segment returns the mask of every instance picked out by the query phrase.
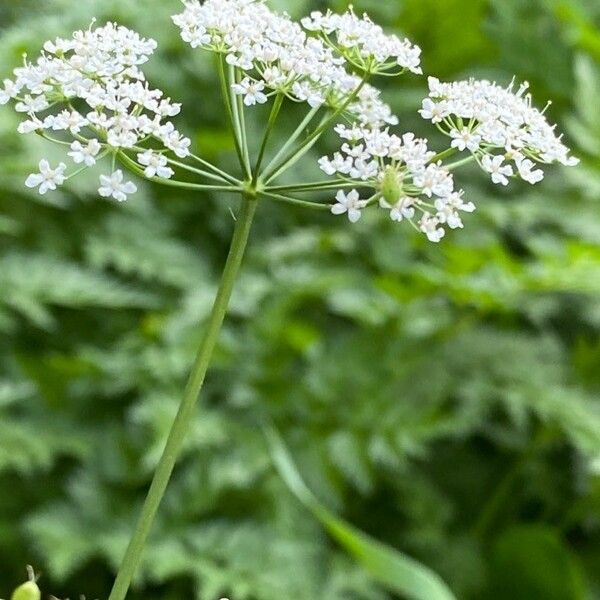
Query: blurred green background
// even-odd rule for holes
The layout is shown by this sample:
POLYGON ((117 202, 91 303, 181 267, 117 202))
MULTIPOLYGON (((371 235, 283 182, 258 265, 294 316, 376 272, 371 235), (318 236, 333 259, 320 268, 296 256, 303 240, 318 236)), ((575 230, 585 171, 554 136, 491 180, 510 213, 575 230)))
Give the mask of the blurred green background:
MULTIPOLYGON (((340 219, 265 203, 260 209, 244 271, 183 457, 163 506, 132 599, 273 600, 379 600, 392 599, 343 553, 288 491, 274 471, 255 416, 269 414, 285 438, 306 480, 321 500, 353 524, 439 571, 460 599, 562 600, 600 598, 600 71, 600 3, 596 0, 363 0, 354 5, 423 46, 424 72, 444 78, 486 76, 507 84, 514 74, 530 81, 539 107, 552 97, 551 115, 583 161, 576 170, 553 169, 543 184, 499 189, 473 168, 458 176, 479 210, 438 246, 375 213, 352 227, 340 219)), ((27 190, 22 183, 43 155, 61 161, 61 150, 34 137, 16 136, 17 116, 6 106, 0 110, 0 598, 25 578, 26 563, 43 572, 43 588, 60 597, 106 597, 171 421, 211 303, 231 232, 235 198, 181 193, 139 182, 140 193, 122 206, 97 198, 97 172, 85 175, 46 198, 27 190)), ((185 47, 168 17, 180 9, 178 0, 0 0, 0 78, 7 76, 26 50, 35 57, 44 40, 87 26, 91 18, 114 19, 160 41, 159 50, 146 69, 151 81, 185 105, 178 123, 205 157, 234 169, 233 147, 225 129, 210 55, 185 47)), ((386 89, 386 97, 400 117, 401 129, 432 137, 434 148, 444 144, 415 113, 425 92, 425 79, 407 76, 386 89)), ((272 4, 298 17, 318 7, 346 8, 346 1, 278 0, 272 4)), ((315 159, 331 147, 327 141, 289 177, 295 181, 316 177, 315 159)))

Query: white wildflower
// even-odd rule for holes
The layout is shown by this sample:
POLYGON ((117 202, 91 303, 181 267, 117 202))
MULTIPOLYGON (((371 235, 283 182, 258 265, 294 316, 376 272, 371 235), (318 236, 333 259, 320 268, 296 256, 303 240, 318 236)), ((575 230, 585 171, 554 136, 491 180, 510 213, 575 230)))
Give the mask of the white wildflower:
POLYGON ((404 197, 394 204, 390 204, 383 198, 380 199, 380 205, 381 207, 390 211, 390 217, 392 221, 399 222, 405 219, 412 220, 415 215, 415 199, 408 197, 404 197))
POLYGON ((44 96, 32 96, 28 94, 21 101, 17 102, 14 109, 18 112, 33 114, 40 112, 48 108, 49 104, 44 96))
POLYGON ((354 189, 347 194, 342 190, 338 191, 336 198, 336 203, 332 205, 331 212, 335 215, 347 214, 348 218, 351 223, 356 223, 361 217, 361 211, 366 205, 366 201, 360 199, 359 193, 354 189))
POLYGON ((6 78, 3 82, 3 88, 0 88, 0 105, 7 104, 9 101, 17 96, 21 88, 14 82, 6 78))
POLYGON ((460 151, 467 149, 472 152, 476 152, 479 148, 482 140, 481 136, 472 132, 470 128, 465 127, 460 130, 456 129, 452 129, 450 132, 450 137, 452 138, 451 147, 458 149, 460 151))
POLYGON ((86 145, 77 140, 71 144, 71 152, 68 153, 76 164, 84 163, 86 166, 91 167, 96 163, 96 157, 99 153, 102 147, 97 139, 90 139, 86 145))
POLYGON ((267 102, 267 97, 263 92, 265 85, 262 81, 254 81, 247 77, 240 82, 241 83, 231 85, 235 94, 242 95, 244 96, 244 104, 247 106, 253 106, 256 104, 262 104, 267 102))
POLYGON ((482 166, 486 172, 490 173, 493 183, 507 186, 509 182, 508 176, 509 178, 514 174, 513 169, 510 165, 504 165, 504 156, 495 156, 485 155, 482 160, 482 166))
POLYGON ((425 212, 419 223, 419 227, 422 232, 426 234, 427 238, 432 242, 437 243, 441 241, 445 234, 445 230, 441 227, 439 218, 431 215, 432 214, 425 212))
POLYGON ((350 8, 346 13, 336 14, 330 11, 325 14, 316 11, 302 21, 303 26, 310 31, 319 32, 329 40, 333 36, 337 47, 346 59, 362 69, 374 72, 387 72, 396 70, 400 67, 421 75, 420 60, 421 49, 406 39, 402 40, 394 35, 386 35, 381 27, 375 23, 367 16, 358 17, 350 8))
MULTIPOLYGON (((347 51, 340 46, 334 48, 321 36, 317 37, 311 32, 317 32, 310 19, 303 22, 309 33, 287 15, 274 12, 261 0, 186 0, 184 12, 173 17, 173 22, 180 28, 182 39, 194 47, 225 54, 227 62, 244 72, 244 80, 233 85, 235 93, 242 95, 248 106, 265 103, 271 89, 298 101, 306 102, 314 108, 324 104, 333 109, 344 107, 344 112, 370 126, 397 123, 388 105, 381 101, 378 91, 344 66, 348 60, 347 51)), ((419 72, 420 50, 407 41, 383 34, 372 22, 347 15, 346 20, 356 20, 362 23, 360 50, 358 45, 352 49, 355 67, 370 62, 369 69, 378 72, 405 70, 419 72)), ((345 39, 352 46, 348 35, 345 39)))
POLYGON ((528 159, 524 159, 517 160, 516 163, 520 177, 524 180, 532 184, 535 184, 543 180, 544 174, 541 169, 535 169, 535 163, 528 159))
POLYGON ((25 183, 28 188, 38 188, 39 193, 43 195, 50 190, 54 190, 65 181, 66 178, 64 174, 66 167, 65 163, 60 163, 56 169, 51 168, 47 160, 43 159, 39 162, 39 173, 34 173, 29 175, 25 183))
MULTIPOLYGON (((444 235, 444 225, 452 229, 463 227, 459 212, 472 212, 475 208, 472 203, 465 203, 462 199, 462 191, 456 191, 452 174, 438 162, 432 163, 435 153, 429 150, 426 140, 417 138, 413 133, 407 133, 400 137, 386 130, 339 126, 335 129, 344 142, 332 158, 322 157, 318 163, 326 174, 361 180, 361 185, 372 188, 381 208, 387 210, 391 219, 396 222, 410 221, 432 241, 439 241, 444 235), (422 216, 417 225, 413 222, 418 214, 422 216), (431 215, 432 201, 437 212, 431 215)), ((338 203, 331 208, 335 215, 347 212, 350 218, 358 219, 361 210, 368 202, 359 200, 357 192, 346 195, 341 190, 337 197, 338 203), (350 208, 354 208, 356 212, 350 215, 350 208)))
MULTIPOLYGON (((26 134, 48 130, 63 132, 72 136, 69 155, 77 163, 81 163, 88 167, 95 163, 101 148, 100 140, 105 140, 112 148, 131 149, 144 144, 150 137, 182 158, 189 155, 190 140, 179 133, 172 124, 164 120, 179 114, 181 106, 164 97, 163 91, 149 87, 140 68, 156 49, 156 41, 143 38, 133 31, 112 22, 101 27, 75 32, 71 39, 58 39, 44 44, 45 52, 34 63, 26 62, 14 71, 14 80, 5 80, 0 88, 0 105, 15 98, 15 110, 28 116, 18 127, 19 133, 26 134)), ((134 187, 132 183, 124 186, 126 194, 134 187)), ((169 172, 160 165, 162 174, 169 172)))
POLYGON ((419 112, 424 119, 431 120, 434 124, 442 122, 445 117, 449 114, 447 106, 444 102, 434 102, 429 98, 425 98, 422 103, 422 108, 419 112))
POLYGON ((128 195, 134 194, 137 190, 137 188, 134 183, 129 181, 124 182, 124 176, 122 170, 117 170, 109 176, 103 175, 100 176, 100 186, 98 190, 99 195, 107 198, 111 197, 120 202, 126 201, 128 195))
POLYGON ((140 164, 145 167, 144 174, 145 172, 146 177, 151 178, 156 176, 167 179, 171 178, 174 173, 173 169, 167 166, 168 162, 166 157, 151 150, 145 152, 137 155, 137 159, 140 164))
POLYGON ((461 151, 468 150, 476 155, 486 170, 492 173, 494 182, 507 185, 509 177, 516 172, 524 180, 535 183, 543 179, 543 170, 534 168, 536 164, 555 163, 571 166, 578 164, 579 160, 569 155, 569 150, 555 132, 555 128, 547 122, 545 115, 532 105, 532 97, 527 92, 528 84, 523 84, 515 92, 513 83, 506 88, 485 80, 471 80, 444 84, 435 78, 429 78, 429 97, 423 100, 422 117, 438 124, 453 139, 451 146, 461 151), (503 165, 504 160, 513 161, 512 165, 503 165), (524 156, 528 157, 525 163, 524 156))

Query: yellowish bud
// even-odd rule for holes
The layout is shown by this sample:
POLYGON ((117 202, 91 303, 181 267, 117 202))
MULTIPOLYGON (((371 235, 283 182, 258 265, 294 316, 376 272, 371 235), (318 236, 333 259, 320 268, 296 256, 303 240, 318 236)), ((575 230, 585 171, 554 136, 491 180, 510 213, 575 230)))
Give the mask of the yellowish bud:
POLYGON ((41 592, 37 584, 33 581, 29 581, 16 588, 11 597, 11 600, 41 600, 41 592))
POLYGON ((391 206, 397 203, 403 195, 403 191, 402 180, 396 170, 392 167, 388 167, 385 172, 382 180, 380 190, 383 197, 391 206))

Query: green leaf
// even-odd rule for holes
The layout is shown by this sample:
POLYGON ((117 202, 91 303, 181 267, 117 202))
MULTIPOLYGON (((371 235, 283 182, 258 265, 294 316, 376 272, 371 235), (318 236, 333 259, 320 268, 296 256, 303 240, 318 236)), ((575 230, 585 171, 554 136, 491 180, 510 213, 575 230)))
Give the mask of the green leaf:
POLYGON ((398 551, 375 540, 338 517, 321 504, 304 483, 289 453, 277 431, 270 427, 264 429, 269 443, 273 461, 280 475, 291 491, 314 515, 323 525, 334 539, 341 545, 369 572, 372 577, 389 590, 406 596, 415 600, 453 600, 455 596, 439 576, 428 568, 398 551))
POLYGON ((39 326, 48 328, 52 326, 53 319, 46 305, 55 305, 74 308, 91 307, 126 308, 135 307, 146 308, 156 306, 157 300, 152 294, 125 284, 99 271, 84 269, 77 264, 50 256, 26 253, 12 252, 0 257, 0 287, 3 291, 0 301, 0 305, 4 304, 39 326))

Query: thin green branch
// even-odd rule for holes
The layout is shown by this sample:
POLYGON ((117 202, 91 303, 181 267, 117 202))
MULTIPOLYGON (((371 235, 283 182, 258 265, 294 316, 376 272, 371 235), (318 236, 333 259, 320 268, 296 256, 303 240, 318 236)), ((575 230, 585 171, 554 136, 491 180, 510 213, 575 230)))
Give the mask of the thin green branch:
POLYGON ((279 92, 276 97, 271 110, 268 121, 259 152, 253 175, 253 183, 256 184, 260 173, 260 170, 268 142, 276 122, 285 96, 279 92))
POLYGON ((274 167, 273 172, 266 172, 263 180, 267 183, 273 180, 291 166, 313 146, 320 137, 335 120, 341 114, 347 109, 352 102, 356 99, 367 82, 368 76, 368 72, 361 80, 361 82, 342 104, 327 118, 302 142, 298 148, 284 159, 281 163, 274 167))
POLYGON ((251 177, 251 170, 245 120, 245 110, 242 97, 238 94, 232 94, 231 90, 234 83, 239 83, 239 70, 232 65, 229 65, 228 72, 228 88, 231 99, 231 103, 233 112, 233 117, 237 125, 243 163, 242 166, 246 176, 249 180, 251 177))
POLYGON ((366 182, 356 181, 348 182, 350 181, 333 180, 335 181, 314 182, 303 184, 293 184, 281 186, 267 187, 266 190, 272 192, 301 192, 324 191, 334 189, 350 188, 373 187, 366 182))
POLYGON ((459 151, 455 148, 449 148, 437 154, 433 157, 430 160, 431 163, 435 163, 441 160, 443 160, 456 154, 459 151))
POLYGON ((331 205, 312 202, 303 200, 289 196, 270 192, 263 190, 257 192, 259 197, 263 197, 280 202, 311 209, 322 210, 329 210, 331 205))
POLYGON ((176 166, 182 169, 216 181, 221 181, 227 183, 241 185, 240 181, 232 177, 225 179, 223 176, 200 169, 198 169, 187 164, 174 159, 167 158, 168 163, 172 165, 176 166))
POLYGON ((117 153, 117 158, 131 171, 140 177, 148 181, 162 185, 167 186, 199 191, 218 191, 239 192, 243 191, 242 187, 227 185, 213 185, 197 184, 170 179, 160 178, 161 177, 148 178, 138 164, 122 151, 117 153))
POLYGON ((450 171, 464 165, 474 161, 478 159, 477 158, 474 154, 471 155, 461 160, 455 162, 448 165, 444 165, 444 168, 450 171))
POLYGON ((265 168, 261 178, 266 174, 270 172, 286 153, 305 130, 321 108, 319 105, 318 107, 314 107, 309 111, 301 122, 275 156, 265 168))
POLYGON ((224 171, 214 165, 208 161, 194 154, 190 154, 190 158, 191 158, 204 166, 209 169, 210 169, 227 181, 234 184, 241 184, 241 181, 224 171))
POLYGON ((194 417, 198 399, 227 310, 233 287, 240 269, 247 244, 257 204, 254 198, 243 197, 240 213, 237 218, 229 254, 224 268, 218 292, 212 308, 203 340, 200 346, 176 417, 171 428, 165 447, 146 498, 136 527, 126 552, 108 600, 124 600, 139 564, 158 509, 166 490, 173 471, 194 417))
POLYGON ((218 58, 218 67, 221 90, 223 101, 226 107, 227 113, 229 120, 229 125, 233 135, 235 148, 242 171, 246 172, 244 157, 241 144, 241 137, 239 129, 239 124, 234 116, 234 112, 230 86, 225 71, 224 61, 225 59, 221 53, 218 58))

